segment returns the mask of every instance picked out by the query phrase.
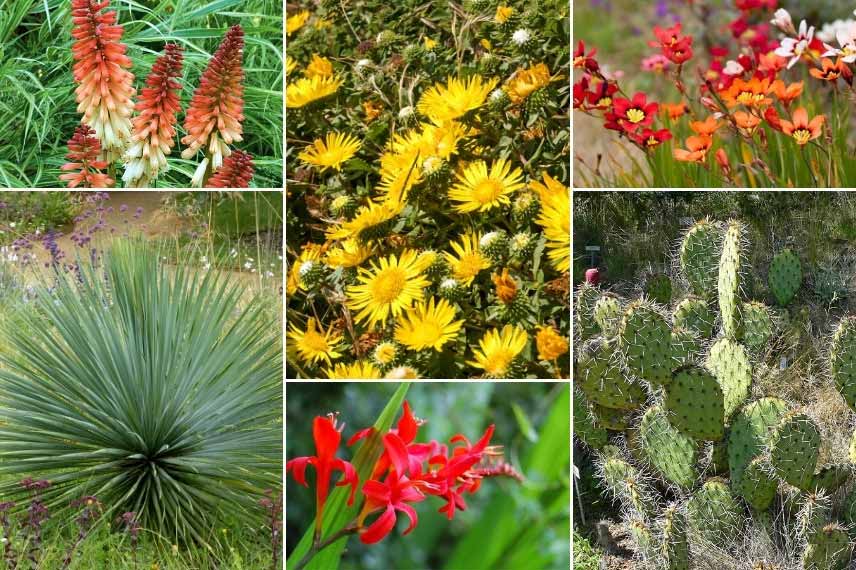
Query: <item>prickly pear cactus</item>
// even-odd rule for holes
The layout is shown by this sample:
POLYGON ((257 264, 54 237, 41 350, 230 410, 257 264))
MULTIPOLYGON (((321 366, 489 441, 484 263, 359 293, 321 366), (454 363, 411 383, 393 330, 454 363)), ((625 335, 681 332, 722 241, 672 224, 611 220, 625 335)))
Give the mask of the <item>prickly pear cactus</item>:
POLYGON ((645 521, 638 519, 634 519, 628 525, 631 538, 635 544, 637 550, 642 556, 644 560, 652 560, 656 558, 658 554, 657 549, 657 544, 652 530, 645 521))
POLYGON ((672 343, 674 368, 693 364, 699 361, 702 351, 702 345, 698 337, 693 333, 684 329, 675 328, 672 332, 671 339, 672 343))
POLYGON ((585 395, 580 390, 575 387, 573 401, 573 433, 585 444, 595 449, 600 449, 607 444, 608 434, 605 428, 599 425, 590 409, 589 409, 585 395))
POLYGON ((669 382, 674 364, 671 328, 663 316, 648 304, 643 302, 634 302, 625 310, 619 329, 619 348, 624 356, 627 367, 637 376, 654 384, 661 385, 669 382))
POLYGON ((653 492, 642 478, 640 472, 632 465, 623 459, 618 451, 611 446, 607 446, 604 451, 604 459, 601 470, 601 477, 606 487, 613 495, 619 501, 627 508, 644 519, 653 511, 654 502, 652 498, 653 492))
POLYGON ((625 431, 630 428, 632 418, 626 411, 602 406, 592 403, 591 410, 597 424, 610 431, 625 431))
POLYGON ((832 375, 838 389, 851 409, 856 410, 856 317, 847 317, 840 322, 833 336, 830 349, 830 367, 832 375))
POLYGON ((717 285, 717 275, 719 264, 719 255, 723 232, 720 226, 707 220, 703 220, 695 224, 688 230, 683 239, 680 247, 679 258, 683 274, 687 280, 694 294, 706 298, 711 298, 716 295, 717 285))
POLYGON ((575 381, 578 388, 584 392, 589 401, 604 407, 620 410, 633 410, 639 407, 646 399, 645 391, 641 386, 623 373, 614 350, 615 341, 606 341, 602 339, 594 339, 581 348, 575 372, 575 381))
POLYGON ((639 426, 639 437, 643 454, 648 463, 667 480, 677 485, 688 488, 694 485, 698 477, 696 468, 698 445, 689 437, 680 432, 670 424, 663 410, 658 406, 653 406, 644 413, 639 426))
POLYGON ((672 291, 672 282, 668 275, 660 273, 654 273, 647 278, 645 285, 645 295, 651 300, 662 305, 668 305, 671 303, 672 291))
POLYGON ((781 479, 802 490, 810 490, 818 458, 821 439, 820 432, 814 421, 804 414, 794 412, 786 415, 775 429, 772 435, 770 443, 770 452, 771 462, 776 472, 781 479))
POLYGON ((812 485, 812 489, 816 492, 822 492, 826 494, 832 494, 844 485, 851 475, 851 469, 849 465, 843 464, 830 464, 823 467, 816 472, 812 485))
POLYGON ((598 288, 587 283, 583 283, 578 289, 574 311, 574 317, 578 326, 580 340, 585 340, 594 336, 600 332, 598 325, 594 318, 594 307, 601 295, 598 288))
POLYGON ((671 505, 665 509, 660 522, 663 540, 661 551, 666 570, 689 570, 689 547, 687 539, 687 522, 686 515, 679 510, 676 505, 671 505))
POLYGON ((790 249, 785 249, 774 256, 769 268, 768 279, 769 288, 779 305, 784 306, 791 302, 801 286, 803 275, 800 261, 797 255, 790 249))
POLYGON ((618 298, 613 295, 605 294, 597 300, 594 306, 593 316, 596 323, 604 335, 611 338, 617 335, 619 325, 621 318, 621 304, 618 298))
POLYGON ((677 370, 671 381, 666 387, 664 406, 671 424, 687 435, 698 440, 718 441, 724 437, 724 400, 723 393, 716 379, 707 371, 699 367, 690 366, 677 370))
POLYGON ((741 338, 743 343, 751 349, 757 349, 766 345, 773 333, 773 323, 768 309, 764 304, 756 302, 742 303, 741 316, 741 338))
POLYGON ((687 507, 689 527, 693 534, 711 543, 719 545, 732 543, 743 526, 743 516, 742 509, 733 496, 724 480, 717 478, 706 481, 703 486, 694 493, 687 503, 687 507))
POLYGON ((687 297, 680 302, 676 307, 673 313, 673 323, 676 328, 681 328, 693 332, 703 339, 710 339, 713 335, 715 318, 706 301, 697 297, 687 297))
POLYGON ((749 506, 758 511, 763 511, 769 508, 775 498, 778 487, 778 481, 773 474, 772 466, 763 457, 756 457, 746 467, 738 481, 732 480, 732 487, 735 493, 743 498, 749 506))
POLYGON ((777 398, 762 398, 745 406, 734 416, 727 439, 728 455, 732 484, 739 486, 743 473, 750 463, 768 447, 773 430, 777 427, 787 412, 787 405, 784 401, 777 398))
POLYGON ((725 417, 729 418, 748 397, 752 379, 752 370, 749 358, 743 346, 728 338, 721 338, 711 348, 706 365, 716 378, 723 392, 725 417))
POLYGON ((718 298, 723 330, 726 336, 733 339, 737 338, 740 326, 740 316, 741 302, 740 298, 741 276, 741 268, 745 265, 740 223, 733 221, 728 224, 723 242, 722 252, 720 257, 718 273, 718 298))
POLYGON ((845 528, 838 524, 833 523, 827 525, 809 537, 808 544, 803 556, 803 563, 805 570, 842 570, 846 565, 850 557, 851 547, 848 534, 845 528))

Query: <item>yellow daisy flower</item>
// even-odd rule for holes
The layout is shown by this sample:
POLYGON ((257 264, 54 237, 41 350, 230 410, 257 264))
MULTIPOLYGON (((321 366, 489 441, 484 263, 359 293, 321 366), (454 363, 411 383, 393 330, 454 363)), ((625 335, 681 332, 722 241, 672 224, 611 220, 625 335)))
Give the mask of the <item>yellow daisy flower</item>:
POLYGON ((558 78, 550 75, 549 68, 543 63, 539 63, 531 67, 518 69, 505 84, 504 88, 510 99, 513 104, 520 104, 531 94, 535 91, 547 85, 552 81, 558 78))
POLYGON ((333 132, 327 134, 325 140, 317 139, 298 154, 298 158, 305 163, 318 167, 323 171, 328 168, 333 168, 337 171, 341 169, 342 164, 354 156, 361 146, 361 142, 351 135, 333 132))
POLYGON ((550 326, 539 326, 539 331, 536 335, 536 344, 538 351, 538 356, 540 360, 553 360, 569 351, 569 344, 567 340, 559 334, 557 330, 550 326))
POLYGON ((479 342, 480 350, 474 350, 475 360, 466 362, 471 366, 482 369, 491 377, 504 377, 507 373, 512 360, 524 349, 527 341, 527 335, 524 329, 517 325, 505 325, 501 331, 495 328, 487 332, 479 342))
POLYGON ((469 112, 482 106, 490 92, 496 85, 498 80, 494 78, 484 81, 481 76, 476 75, 468 79, 448 78, 446 85, 436 84, 427 90, 422 96, 417 106, 420 113, 427 117, 434 123, 439 125, 445 122, 457 119, 469 112))
POLYGON ((333 332, 332 326, 325 332, 321 330, 316 332, 316 322, 315 318, 310 318, 307 323, 305 331, 301 331, 294 325, 290 323, 291 331, 286 335, 295 342, 297 351, 304 362, 311 363, 323 360, 330 366, 331 360, 343 356, 336 349, 338 344, 342 341, 342 336, 333 332))
POLYGON ((329 77, 333 75, 333 68, 330 60, 317 54, 313 54, 310 62, 306 67, 303 74, 307 77, 329 77))
POLYGON ((514 13, 514 8, 503 5, 501 5, 496 8, 495 19, 496 23, 501 24, 505 23, 514 13))
POLYGON ((286 291, 288 295, 293 294, 299 290, 303 289, 300 277, 300 269, 305 261, 320 261, 327 247, 326 245, 309 243, 304 245, 300 254, 293 262, 289 270, 286 287, 286 291))
POLYGON ((463 172, 457 175, 459 182, 448 193, 450 200, 461 203, 455 206, 455 210, 462 213, 483 212, 501 205, 508 205, 510 201, 509 196, 514 192, 524 187, 521 170, 515 167, 512 171, 511 165, 503 158, 492 163, 489 172, 486 162, 481 160, 471 163, 464 168, 463 172))
POLYGON ((356 267, 363 263, 374 251, 374 246, 370 244, 363 244, 355 238, 350 238, 343 241, 333 248, 328 251, 325 261, 330 267, 356 267))
POLYGON ((289 56, 286 56, 286 75, 288 75, 298 67, 298 62, 289 56))
POLYGON ((325 77, 317 76, 312 77, 302 77, 291 83, 286 85, 286 106, 289 108, 299 108, 334 94, 343 83, 342 79, 332 76, 325 77))
POLYGON ((454 338, 463 324, 464 320, 454 321, 455 310, 445 299, 441 299, 437 304, 433 296, 427 304, 423 302, 418 303, 403 315, 396 325, 395 338, 399 343, 413 350, 421 350, 432 347, 439 352, 443 345, 454 338))
POLYGON ((304 10, 286 18, 286 31, 287 35, 290 35, 302 28, 308 20, 310 16, 310 11, 304 10))
POLYGON ((364 242, 368 241, 366 237, 367 232, 395 218, 404 209, 404 202, 398 203, 387 201, 382 203, 372 202, 360 207, 353 218, 336 224, 326 231, 326 237, 331 240, 341 239, 356 238, 364 242))
POLYGON ((426 36, 426 37, 423 38, 424 44, 424 48, 429 51, 433 50, 437 45, 437 41, 430 38, 426 36))
POLYGON ((348 299, 347 304, 350 309, 358 312, 354 319, 359 322, 366 321, 372 327, 379 321, 384 321, 390 313, 395 318, 403 311, 411 306, 414 300, 421 299, 424 290, 431 283, 421 274, 427 267, 424 260, 419 260, 416 250, 404 250, 398 258, 394 255, 381 258, 378 266, 374 261, 370 262, 371 269, 359 268, 358 285, 347 286, 346 292, 348 299))
POLYGON ((373 379, 382 379, 381 372, 369 361, 364 362, 359 361, 349 364, 337 364, 331 369, 329 368, 324 371, 328 378, 337 380, 346 379, 362 380, 373 379))
POLYGON ((448 252, 443 253, 451 269, 453 277, 464 285, 468 285, 472 283, 473 279, 484 269, 490 268, 491 264, 488 258, 481 254, 479 243, 480 237, 472 234, 462 236, 460 244, 453 242, 450 245, 457 255, 457 257, 448 252))
POLYGON ((395 344, 391 342, 386 341, 378 344, 373 351, 373 357, 376 362, 382 365, 390 364, 396 358, 397 350, 395 344))
POLYGON ((548 257, 554 268, 560 272, 566 272, 570 270, 570 189, 544 172, 543 177, 543 183, 532 181, 529 185, 538 192, 541 203, 541 212, 535 223, 544 228, 544 234, 547 240, 548 257))

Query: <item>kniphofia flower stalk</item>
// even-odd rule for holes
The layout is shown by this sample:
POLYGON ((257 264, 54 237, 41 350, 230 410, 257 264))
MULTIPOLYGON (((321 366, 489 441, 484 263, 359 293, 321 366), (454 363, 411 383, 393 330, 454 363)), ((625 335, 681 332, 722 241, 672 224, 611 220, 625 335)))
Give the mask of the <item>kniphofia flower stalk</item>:
POLYGON ((234 25, 226 34, 222 42, 203 73, 186 114, 184 125, 187 132, 181 142, 189 147, 182 152, 182 158, 189 159, 202 149, 206 154, 194 175, 190 185, 201 188, 205 179, 222 166, 224 158, 232 154, 229 145, 242 140, 243 100, 243 78, 242 61, 244 41, 241 25, 234 25))
POLYGON ((60 180, 66 181, 68 188, 104 188, 113 186, 114 180, 100 171, 108 166, 107 162, 99 158, 101 147, 99 140, 95 137, 95 133, 89 126, 84 124, 77 127, 73 136, 68 142, 69 151, 66 156, 70 161, 60 168, 64 171, 75 171, 60 175, 60 180))
POLYGON ((75 92, 78 103, 77 111, 83 113, 83 122, 91 127, 100 141, 104 158, 109 162, 120 156, 130 137, 131 127, 130 117, 133 109, 132 98, 135 92, 133 85, 134 76, 129 70, 132 61, 126 56, 126 47, 121 41, 123 30, 122 25, 116 25, 116 11, 103 12, 110 0, 72 0, 72 16, 73 26, 72 35, 75 40, 72 50, 74 60, 73 77, 78 86, 75 92))
POLYGON ((248 188, 254 172, 254 169, 251 155, 240 150, 236 150, 224 160, 222 167, 214 173, 208 181, 207 188, 248 188))
POLYGON ((176 115, 180 108, 180 98, 178 92, 181 86, 178 80, 181 74, 183 57, 181 48, 175 44, 167 44, 164 49, 164 54, 157 59, 151 70, 136 106, 139 113, 133 120, 133 132, 131 145, 126 154, 126 167, 123 179, 127 187, 147 187, 167 165, 166 157, 174 145, 176 115))

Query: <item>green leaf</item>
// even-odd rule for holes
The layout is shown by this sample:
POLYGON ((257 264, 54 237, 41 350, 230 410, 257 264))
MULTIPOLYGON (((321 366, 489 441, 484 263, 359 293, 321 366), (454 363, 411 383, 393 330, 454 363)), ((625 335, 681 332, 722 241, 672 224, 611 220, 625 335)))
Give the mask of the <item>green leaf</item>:
POLYGON ((529 441, 534 443, 538 438, 538 434, 534 429, 525 412, 518 404, 512 402, 511 406, 519 427, 523 436, 529 441))
MULTIPOLYGON (((361 483, 369 478, 372 469, 383 450, 381 436, 389 430, 406 396, 410 383, 402 383, 391 398, 373 426, 375 432, 363 441, 352 462, 361 483)), ((349 492, 348 487, 339 487, 330 493, 325 509, 322 525, 322 540, 343 528, 358 514, 361 504, 357 501, 349 508, 346 503, 349 492)), ((327 547, 314 556, 307 566, 307 570, 334 570, 338 567, 342 552, 349 537, 346 536, 327 547)), ((312 545, 314 525, 314 521, 308 524, 307 530, 299 543, 286 562, 286 568, 294 568, 310 550, 312 545)))

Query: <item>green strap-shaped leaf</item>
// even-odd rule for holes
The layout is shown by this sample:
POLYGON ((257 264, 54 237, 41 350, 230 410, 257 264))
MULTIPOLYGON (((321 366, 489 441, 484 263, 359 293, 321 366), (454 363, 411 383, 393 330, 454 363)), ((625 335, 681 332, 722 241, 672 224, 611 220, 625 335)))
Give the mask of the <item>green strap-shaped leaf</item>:
MULTIPOLYGON (((370 477, 372 468, 381 454, 383 449, 381 438, 390 428, 402 405, 410 383, 401 383, 374 424, 374 433, 363 441, 352 462, 357 473, 361 485, 370 477)), ((325 506, 322 527, 322 540, 343 528, 357 515, 362 503, 358 498, 350 508, 346 504, 350 487, 339 487, 332 491, 325 506)), ((306 567, 307 570, 336 570, 346 543, 349 537, 346 536, 325 548, 315 555, 306 567)), ((295 549, 287 559, 286 568, 294 568, 311 548, 313 539, 314 521, 308 521, 307 530, 295 549)))

